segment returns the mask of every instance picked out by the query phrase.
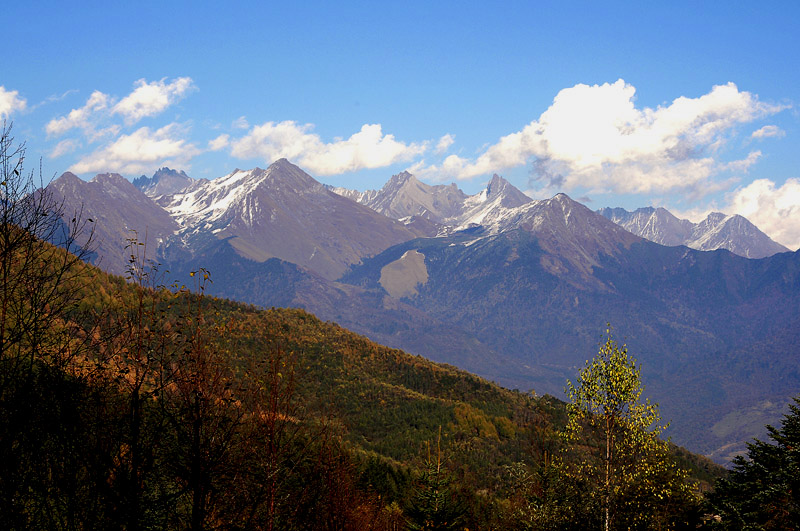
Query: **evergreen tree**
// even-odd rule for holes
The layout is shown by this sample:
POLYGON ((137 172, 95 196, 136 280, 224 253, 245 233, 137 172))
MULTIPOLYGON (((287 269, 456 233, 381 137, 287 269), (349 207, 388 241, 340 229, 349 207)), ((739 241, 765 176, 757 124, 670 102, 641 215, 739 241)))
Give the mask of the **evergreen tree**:
POLYGON ((425 468, 420 478, 411 503, 406 512, 408 516, 408 526, 410 530, 439 531, 453 530, 462 528, 465 512, 463 505, 458 500, 452 489, 450 476, 443 470, 440 444, 441 430, 437 442, 437 450, 435 459, 429 454, 425 463, 425 468))
POLYGON ((709 495, 709 512, 716 516, 710 527, 724 529, 771 529, 794 530, 800 529, 800 396, 793 398, 794 403, 789 405, 790 413, 784 416, 780 429, 767 425, 770 442, 755 441, 748 444, 747 457, 737 456, 733 461, 733 467, 730 476, 717 482, 713 493, 709 495))

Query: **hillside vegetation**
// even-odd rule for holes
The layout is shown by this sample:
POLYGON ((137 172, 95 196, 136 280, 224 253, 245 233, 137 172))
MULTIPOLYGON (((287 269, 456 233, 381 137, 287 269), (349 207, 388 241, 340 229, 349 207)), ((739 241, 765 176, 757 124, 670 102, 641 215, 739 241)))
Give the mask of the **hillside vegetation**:
MULTIPOLYGON (((300 310, 262 309, 204 295, 213 278, 204 268, 191 272, 189 286, 169 282, 169 274, 146 260, 146 245, 134 237, 127 242, 128 265, 125 277, 109 275, 82 261, 92 247, 92 221, 75 214, 66 226, 58 203, 21 174, 21 158, 17 169, 4 167, 0 250, 0 526, 4 529, 534 529, 594 526, 600 521, 596 480, 579 472, 587 465, 598 466, 602 435, 588 425, 580 437, 563 437, 568 411, 559 400, 507 390, 460 370, 382 346, 300 310)), ((643 521, 646 527, 693 527, 700 517, 698 495, 721 470, 706 460, 673 448, 669 459, 660 460, 657 478, 683 481, 682 467, 691 469, 689 488, 655 490, 634 484, 614 495, 645 520, 617 509, 615 521, 643 521)), ((8 138, 4 133, 1 158, 8 163, 8 138)))
MULTIPOLYGON (((308 528, 395 529, 406 525, 423 504, 425 489, 431 487, 430 466, 447 482, 447 500, 457 509, 459 525, 471 528, 504 528, 525 505, 523 494, 536 489, 535 469, 566 446, 559 434, 567 421, 564 404, 549 396, 539 398, 505 389, 460 370, 382 346, 300 310, 258 308, 201 295, 208 272, 196 272, 198 295, 183 287, 156 288, 156 270, 132 268, 128 281, 81 263, 71 263, 72 278, 80 279, 81 289, 70 293, 61 315, 53 318, 47 346, 11 349, 4 343, 0 403, 3 425, 2 517, 5 528, 99 528, 308 528)), ((676 451, 697 478, 707 482, 721 471, 705 460, 676 451)))

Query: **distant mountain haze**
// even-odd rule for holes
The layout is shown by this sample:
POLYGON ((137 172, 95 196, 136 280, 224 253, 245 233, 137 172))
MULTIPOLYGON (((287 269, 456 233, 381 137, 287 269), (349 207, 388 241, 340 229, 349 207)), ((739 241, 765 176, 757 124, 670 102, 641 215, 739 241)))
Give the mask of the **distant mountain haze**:
POLYGON ((736 254, 749 258, 763 258, 777 253, 790 251, 786 247, 774 241, 741 215, 727 215, 717 212, 709 214, 706 219, 698 223, 678 218, 663 208, 646 207, 630 212, 621 208, 606 208, 598 210, 599 213, 635 234, 660 244, 670 246, 683 245, 700 250, 726 249, 736 254))

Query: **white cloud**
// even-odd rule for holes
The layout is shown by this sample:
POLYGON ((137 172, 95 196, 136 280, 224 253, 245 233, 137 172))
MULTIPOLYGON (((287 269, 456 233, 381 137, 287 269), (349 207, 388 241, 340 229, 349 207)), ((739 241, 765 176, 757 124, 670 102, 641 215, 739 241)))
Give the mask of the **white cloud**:
POLYGON ((187 168, 190 160, 201 151, 180 137, 181 129, 178 125, 173 123, 154 131, 147 127, 143 127, 128 135, 122 135, 112 143, 95 151, 82 159, 69 169, 78 174, 100 172, 116 172, 124 174, 135 175, 151 172, 160 167, 166 166, 187 168))
POLYGON ((80 142, 76 140, 72 139, 66 139, 59 142, 51 152, 49 155, 50 158, 57 158, 61 156, 74 151, 80 146, 80 142))
POLYGON ((766 125, 752 133, 751 137, 756 139, 760 139, 774 137, 783 137, 787 133, 779 127, 775 125, 766 125))
POLYGON ((331 175, 363 169, 384 167, 397 162, 410 160, 427 150, 427 143, 415 143, 407 144, 398 141, 390 134, 384 135, 380 124, 364 124, 360 131, 345 139, 338 139, 330 143, 323 142, 319 136, 310 132, 314 127, 310 124, 300 125, 293 121, 284 121, 279 123, 271 122, 252 127, 248 134, 232 143, 232 155, 241 158, 253 158, 260 157, 269 162, 282 158, 288 159, 317 175, 331 175))
POLYGON ((55 118, 46 124, 45 130, 49 136, 59 136, 74 128, 81 129, 86 137, 93 141, 107 134, 116 135, 119 131, 119 126, 115 126, 99 129, 100 115, 109 109, 113 100, 107 95, 99 91, 94 91, 87 100, 83 107, 71 110, 66 116, 55 118))
POLYGON ((438 142, 435 149, 435 153, 440 155, 445 153, 454 142, 455 141, 455 137, 449 133, 442 136, 438 142))
POLYGON ((751 166, 757 162, 762 157, 762 152, 759 150, 748 153, 750 154, 744 159, 732 161, 721 166, 721 168, 735 172, 747 172, 751 166))
POLYGON ((727 196, 728 205, 724 211, 728 213, 735 213, 744 216, 772 238, 792 250, 800 249, 800 179, 790 177, 780 186, 768 179, 758 179, 743 187, 737 189, 727 196))
MULTIPOLYGON (((709 178, 727 168, 714 157, 736 125, 780 111, 783 107, 762 103, 751 93, 739 91, 733 83, 713 87, 709 93, 697 98, 679 97, 667 106, 638 109, 635 105, 635 87, 620 80, 613 83, 589 86, 581 84, 560 91, 548 109, 520 131, 504 136, 473 160, 450 154, 440 165, 424 167, 422 174, 444 180, 450 178, 469 179, 533 162, 534 173, 541 186, 568 190, 582 187, 594 192, 651 193, 682 189, 701 195, 709 191, 709 178)), ((749 157, 738 166, 746 167, 749 157)))
POLYGON ((11 91, 4 88, 4 86, 0 85, 0 118, 5 118, 17 111, 25 110, 27 103, 26 99, 19 96, 19 92, 15 90, 11 91))
POLYGON ((105 136, 117 136, 121 130, 121 125, 110 123, 114 115, 121 115, 127 125, 131 125, 145 117, 156 115, 180 99, 195 86, 190 77, 180 77, 167 84, 164 80, 148 83, 142 78, 135 83, 136 88, 127 96, 120 100, 97 90, 90 95, 83 107, 71 110, 67 115, 52 119, 44 128, 50 137, 59 136, 75 128, 80 129, 91 143, 105 136))
POLYGON ((250 126, 245 116, 240 116, 240 117, 233 121, 231 125, 232 125, 232 128, 237 129, 241 129, 245 130, 249 128, 250 126))
POLYGON ((211 151, 217 151, 222 149, 226 147, 230 144, 229 139, 229 135, 223 134, 208 142, 208 149, 211 151))
POLYGON ((180 77, 167 84, 164 77, 159 81, 147 83, 145 79, 136 80, 134 91, 117 103, 112 110, 113 114, 119 114, 124 117, 126 124, 130 125, 137 122, 143 118, 156 115, 185 96, 194 86, 192 79, 188 77, 180 77))

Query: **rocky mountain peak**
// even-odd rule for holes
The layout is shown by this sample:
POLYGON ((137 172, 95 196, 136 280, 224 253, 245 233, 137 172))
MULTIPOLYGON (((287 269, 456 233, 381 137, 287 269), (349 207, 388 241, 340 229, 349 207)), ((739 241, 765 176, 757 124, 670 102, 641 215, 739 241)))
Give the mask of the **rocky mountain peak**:
POLYGON ((712 212, 705 219, 698 223, 678 218, 662 207, 644 207, 632 212, 619 208, 604 208, 597 212, 633 233, 637 235, 660 244, 670 246, 685 245, 694 249, 706 251, 725 249, 748 258, 760 258, 789 250, 772 240, 748 220, 740 215, 729 215, 719 212, 712 212))
POLYGON ((71 172, 67 171, 62 174, 59 178, 54 181, 54 183, 59 181, 68 182, 74 182, 81 181, 81 180, 78 176, 71 172))
POLYGON ((706 218, 705 223, 712 225, 718 224, 724 220, 727 216, 726 214, 719 212, 711 212, 706 218))
POLYGON ((499 205, 506 208, 515 208, 530 202, 532 199, 526 195, 504 178, 495 173, 485 189, 486 195, 486 200, 491 201, 496 198, 500 198, 499 205))
POLYGON ((196 181, 188 176, 183 170, 179 171, 166 167, 161 167, 150 177, 143 175, 133 180, 132 184, 150 198, 154 198, 179 192, 193 185, 196 181))
MULTIPOLYGON (((289 168, 298 168, 293 164, 286 158, 282 157, 273 162, 269 167, 284 168, 282 167, 289 168)), ((255 169, 261 169, 256 167, 255 169)))
POLYGON ((412 174, 406 171, 400 173, 392 176, 387 184, 391 183, 395 183, 399 185, 403 185, 408 182, 412 182, 412 183, 417 181, 416 177, 412 174))
POLYGON ((189 176, 182 170, 178 171, 167 167, 160 168, 154 173, 153 178, 159 180, 165 177, 169 176, 173 176, 182 177, 189 180, 189 176))
POLYGON ((495 173, 487 185, 486 189, 487 191, 487 195, 494 195, 502 192, 503 189, 508 185, 510 185, 507 180, 495 173))
POLYGON ((257 167, 249 171, 255 180, 262 181, 272 186, 280 188, 286 187, 296 192, 304 192, 311 191, 322 192, 324 189, 323 185, 297 166, 293 164, 284 157, 272 163, 266 170, 257 167))
POLYGON ((558 193, 552 197, 549 201, 553 201, 563 205, 567 205, 575 202, 568 195, 564 193, 558 193))
POLYGON ((71 189, 85 184, 83 180, 73 173, 69 172, 65 172, 60 176, 56 179, 51 182, 48 186, 53 187, 57 189, 62 190, 69 188, 71 189))
POLYGON ((102 174, 98 174, 89 182, 96 182, 102 184, 112 184, 116 186, 124 186, 131 183, 121 175, 117 173, 104 173, 102 174))

